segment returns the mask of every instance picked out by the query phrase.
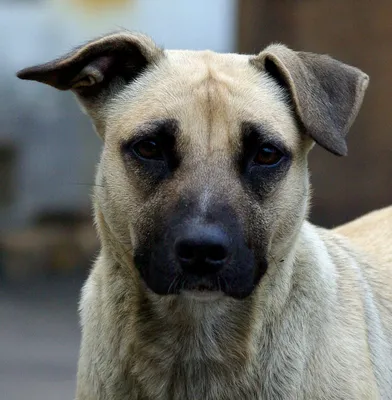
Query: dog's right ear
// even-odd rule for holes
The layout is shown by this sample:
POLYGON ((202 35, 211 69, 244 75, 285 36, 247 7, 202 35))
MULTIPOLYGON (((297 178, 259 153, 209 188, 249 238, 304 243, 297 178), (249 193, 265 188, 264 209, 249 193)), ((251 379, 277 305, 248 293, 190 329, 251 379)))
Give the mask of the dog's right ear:
POLYGON ((157 63, 164 53, 149 37, 139 34, 134 34, 126 31, 111 34, 92 41, 78 48, 65 56, 48 63, 24 69, 18 72, 17 76, 21 79, 38 81, 52 86, 60 90, 71 90, 76 94, 84 109, 91 117, 100 136, 104 137, 105 106, 110 99, 141 74, 149 67, 157 63))
POLYGON ((283 90, 287 92, 294 110, 304 132, 320 145, 334 154, 342 156, 347 154, 347 147, 345 137, 360 109, 369 80, 369 76, 357 68, 345 64, 325 55, 294 51, 281 44, 274 44, 269 46, 257 56, 251 58, 251 64, 270 75, 283 90))

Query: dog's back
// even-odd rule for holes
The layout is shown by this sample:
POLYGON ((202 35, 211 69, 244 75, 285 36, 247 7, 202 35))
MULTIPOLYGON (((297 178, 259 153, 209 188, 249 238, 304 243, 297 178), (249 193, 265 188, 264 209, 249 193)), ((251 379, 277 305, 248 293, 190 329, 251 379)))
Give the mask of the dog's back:
POLYGON ((341 235, 348 237, 353 244, 363 253, 361 258, 370 261, 360 264, 363 273, 369 283, 382 320, 383 330, 388 335, 390 343, 392 340, 392 255, 391 248, 392 226, 392 205, 385 208, 371 212, 355 220, 336 228, 335 231, 341 235))
MULTIPOLYGON (((384 268, 391 268, 392 264, 392 256, 390 239, 392 236, 392 206, 390 206, 385 208, 372 212, 355 220, 338 227, 334 230, 338 233, 348 237, 354 243, 363 249, 366 253, 370 254, 379 261, 379 266, 381 270, 384 268)), ((392 272, 384 277, 390 280, 390 287, 392 287, 392 272)))
POLYGON ((359 250, 363 252, 370 261, 365 267, 365 271, 374 289, 383 300, 383 304, 386 304, 385 309, 390 322, 387 328, 392 332, 392 308, 390 304, 392 303, 392 255, 391 248, 392 226, 392 205, 385 208, 371 212, 355 220, 336 228, 335 232, 347 237, 359 250))

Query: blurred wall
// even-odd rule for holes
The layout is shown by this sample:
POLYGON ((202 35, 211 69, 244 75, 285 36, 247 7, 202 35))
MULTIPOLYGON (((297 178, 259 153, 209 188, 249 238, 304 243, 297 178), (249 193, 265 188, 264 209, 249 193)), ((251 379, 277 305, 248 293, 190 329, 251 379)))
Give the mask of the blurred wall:
POLYGON ((3 62, 0 74, 0 122, 0 168, 3 184, 3 191, 0 195, 0 233, 15 229, 23 229, 33 224, 38 215, 60 212, 90 214, 90 195, 95 166, 98 159, 101 143, 94 133, 87 118, 83 116, 70 93, 62 93, 34 82, 23 82, 16 79, 15 72, 21 68, 53 59, 92 37, 121 28, 145 32, 154 38, 158 44, 171 48, 210 48, 217 51, 233 51, 235 40, 236 2, 232 0, 202 0, 196 1, 168 0, 0 0, 0 56, 3 62))
POLYGON ((271 42, 282 42, 297 50, 326 53, 340 60, 358 67, 370 75, 370 83, 361 111, 348 136, 349 156, 344 158, 338 158, 317 147, 311 152, 310 163, 314 192, 312 214, 313 222, 331 226, 348 220, 372 209, 392 203, 392 114, 390 110, 390 94, 392 87, 392 75, 390 71, 392 63, 392 26, 391 22, 392 4, 391 0, 379 0, 372 2, 365 0, 348 0, 342 1, 320 0, 306 0, 302 1, 290 0, 279 1, 269 0, 242 0, 238 3, 239 11, 238 47, 241 52, 257 53, 271 42))
POLYGON ((314 185, 313 221, 325 225, 335 225, 376 207, 392 203, 392 190, 389 181, 392 171, 392 118, 388 103, 392 77, 388 72, 392 56, 390 19, 392 4, 387 0, 378 0, 372 5, 366 0, 347 0, 343 2, 322 0, 239 0, 0 0, 0 55, 3 63, 0 72, 0 275, 6 270, 17 274, 25 268, 60 269, 88 264, 97 243, 91 222, 82 219, 90 214, 90 194, 101 145, 88 120, 80 111, 72 95, 32 82, 23 82, 16 79, 15 72, 23 67, 47 61, 68 51, 73 47, 93 37, 122 27, 147 33, 159 44, 169 48, 210 49, 223 52, 236 51, 255 53, 272 41, 281 41, 296 49, 328 53, 341 60, 359 67, 371 75, 371 83, 361 112, 349 135, 349 158, 338 158, 319 148, 314 149, 311 156, 312 181, 314 185))
POLYGON ((96 235, 90 217, 90 195, 94 182, 94 174, 102 143, 94 132, 88 119, 79 109, 71 93, 65 93, 35 82, 20 81, 15 76, 16 71, 24 67, 48 61, 67 52, 72 48, 96 36, 122 28, 143 32, 153 37, 158 44, 168 48, 210 49, 223 52, 234 51, 236 38, 237 4, 235 0, 0 0, 0 55, 2 62, 0 74, 0 285, 3 280, 29 282, 32 275, 37 277, 81 271, 89 266, 98 246, 96 235))

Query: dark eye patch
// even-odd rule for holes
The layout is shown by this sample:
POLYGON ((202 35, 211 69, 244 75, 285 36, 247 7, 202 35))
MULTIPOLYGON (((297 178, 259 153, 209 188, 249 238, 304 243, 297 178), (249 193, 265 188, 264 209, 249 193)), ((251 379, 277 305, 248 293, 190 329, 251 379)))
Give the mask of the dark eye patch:
POLYGON ((245 121, 242 125, 242 150, 240 154, 238 163, 241 176, 246 185, 259 194, 266 194, 272 190, 289 169, 291 161, 291 153, 284 143, 278 139, 276 134, 274 135, 268 127, 263 125, 245 121))
POLYGON ((180 162, 180 158, 176 149, 176 141, 178 134, 179 127, 177 121, 169 119, 165 120, 156 120, 142 125, 131 139, 124 141, 120 144, 120 149, 126 166, 136 172, 156 181, 164 179, 177 169, 180 162))

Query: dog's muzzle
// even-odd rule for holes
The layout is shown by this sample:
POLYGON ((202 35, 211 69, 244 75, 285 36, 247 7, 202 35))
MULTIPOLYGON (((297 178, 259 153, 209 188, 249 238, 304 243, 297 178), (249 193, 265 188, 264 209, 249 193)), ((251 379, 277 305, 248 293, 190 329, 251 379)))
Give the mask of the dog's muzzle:
POLYGON ((134 260, 142 278, 150 289, 159 295, 178 294, 191 291, 198 292, 220 292, 235 298, 243 298, 251 294, 261 275, 260 271, 266 271, 264 258, 256 256, 249 246, 242 229, 234 212, 227 207, 219 206, 216 212, 210 212, 207 216, 201 217, 191 213, 188 206, 185 213, 178 207, 172 217, 159 226, 155 235, 149 234, 136 250, 134 260))

